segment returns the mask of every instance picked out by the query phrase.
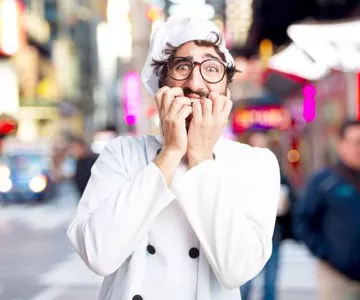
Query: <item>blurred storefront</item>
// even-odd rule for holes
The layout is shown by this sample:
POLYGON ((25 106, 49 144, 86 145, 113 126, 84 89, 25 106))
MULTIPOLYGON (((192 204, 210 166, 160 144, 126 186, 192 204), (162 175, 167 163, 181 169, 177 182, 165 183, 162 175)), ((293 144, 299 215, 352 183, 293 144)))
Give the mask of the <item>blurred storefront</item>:
POLYGON ((287 97, 284 106, 291 114, 292 122, 290 129, 283 137, 283 143, 284 153, 288 162, 287 169, 299 185, 303 184, 305 179, 316 170, 320 168, 331 164, 336 161, 336 141, 338 129, 342 121, 348 117, 347 96, 348 91, 347 87, 346 74, 339 72, 332 72, 324 78, 316 82, 305 84, 300 91, 287 97))
MULTIPOLYGON (((17 134, 18 138, 29 141, 40 139, 51 139, 65 129, 74 130, 81 128, 81 117, 75 113, 64 113, 63 105, 59 105, 64 99, 64 90, 58 75, 61 70, 57 69, 59 64, 55 65, 52 57, 53 43, 57 35, 53 31, 53 24, 47 20, 48 15, 53 17, 57 11, 49 11, 46 1, 32 1, 0 0, 0 9, 1 18, 0 27, 0 49, 1 59, 0 70, 2 86, 0 93, 1 99, 7 99, 1 103, 0 110, 11 114, 18 120, 18 127, 17 134)), ((72 69, 62 60, 62 72, 67 74, 67 80, 71 85, 72 77, 68 75, 72 69)), ((61 52, 57 51, 55 58, 61 57, 61 52)))
POLYGON ((269 146, 280 160, 282 157, 281 137, 285 131, 289 129, 291 125, 291 116, 289 110, 279 105, 252 105, 241 108, 236 108, 232 114, 232 129, 235 135, 237 135, 240 142, 247 143, 249 133, 256 131, 266 132, 269 139, 269 146))
POLYGON ((289 131, 283 135, 282 142, 284 161, 288 160, 287 168, 297 184, 302 185, 307 177, 316 170, 333 163, 336 161, 336 145, 337 131, 341 122, 347 118, 354 118, 358 113, 358 107, 357 72, 359 68, 360 54, 354 47, 360 37, 354 33, 359 29, 360 22, 349 21, 330 24, 298 24, 290 26, 288 32, 290 36, 295 42, 271 58, 269 62, 269 69, 283 78, 295 78, 298 84, 284 84, 276 92, 283 92, 283 105, 291 112, 292 124, 289 131))

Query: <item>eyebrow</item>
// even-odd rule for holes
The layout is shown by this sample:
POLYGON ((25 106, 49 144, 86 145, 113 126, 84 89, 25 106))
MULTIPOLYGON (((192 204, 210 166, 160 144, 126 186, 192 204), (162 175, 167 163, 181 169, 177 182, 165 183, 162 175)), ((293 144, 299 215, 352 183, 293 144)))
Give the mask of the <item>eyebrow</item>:
MULTIPOLYGON (((206 53, 202 55, 202 58, 211 58, 219 60, 220 60, 222 59, 218 57, 209 53, 206 53)), ((193 61, 194 59, 194 57, 192 56, 186 56, 184 57, 193 61)))

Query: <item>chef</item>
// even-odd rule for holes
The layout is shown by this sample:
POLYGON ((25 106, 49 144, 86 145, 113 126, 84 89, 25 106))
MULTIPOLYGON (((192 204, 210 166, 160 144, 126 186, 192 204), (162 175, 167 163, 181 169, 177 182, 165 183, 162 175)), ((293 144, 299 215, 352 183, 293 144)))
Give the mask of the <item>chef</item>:
POLYGON ((267 149, 255 148, 222 138, 221 134, 227 122, 232 105, 230 98, 229 85, 236 70, 231 56, 217 27, 210 21, 189 17, 168 19, 151 37, 149 53, 141 74, 145 86, 154 97, 159 112, 161 136, 119 137, 108 143, 93 167, 91 177, 79 203, 76 215, 68 229, 68 235, 77 252, 92 271, 105 277, 99 296, 101 300, 240 300, 238 287, 258 274, 270 257, 272 249, 272 238, 280 190, 279 166, 276 157, 267 149))

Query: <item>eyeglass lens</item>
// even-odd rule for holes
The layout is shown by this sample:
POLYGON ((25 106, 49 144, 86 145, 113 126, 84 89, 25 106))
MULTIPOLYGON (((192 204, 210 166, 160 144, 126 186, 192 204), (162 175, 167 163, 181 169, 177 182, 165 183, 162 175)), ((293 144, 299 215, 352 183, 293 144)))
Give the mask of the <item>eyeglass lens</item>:
MULTIPOLYGON (((225 72, 225 68, 224 64, 219 61, 215 59, 209 59, 200 63, 200 71, 202 76, 206 81, 211 82, 216 82, 220 81, 223 77, 225 72)), ((186 58, 176 58, 170 61, 168 65, 169 69, 169 76, 176 80, 184 80, 188 78, 191 74, 195 65, 190 59, 186 58)))

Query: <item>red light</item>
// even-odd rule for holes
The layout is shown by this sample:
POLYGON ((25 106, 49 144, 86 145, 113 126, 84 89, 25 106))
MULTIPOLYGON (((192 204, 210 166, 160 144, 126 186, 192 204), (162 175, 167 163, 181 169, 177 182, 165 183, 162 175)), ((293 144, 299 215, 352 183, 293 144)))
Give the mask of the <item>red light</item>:
POLYGON ((8 135, 14 132, 16 128, 16 124, 14 122, 10 121, 1 121, 0 124, 0 135, 8 135))

